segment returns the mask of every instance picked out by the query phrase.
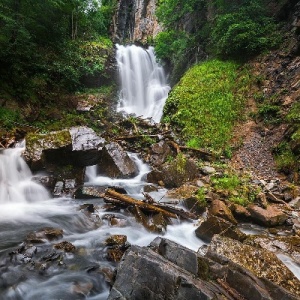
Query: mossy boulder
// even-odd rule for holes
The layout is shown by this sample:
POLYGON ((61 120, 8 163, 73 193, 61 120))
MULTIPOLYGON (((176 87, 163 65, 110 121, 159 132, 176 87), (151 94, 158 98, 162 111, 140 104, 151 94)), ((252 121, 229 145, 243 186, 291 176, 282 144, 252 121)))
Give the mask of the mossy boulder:
POLYGON ((25 159, 33 171, 34 170, 38 170, 45 169, 47 164, 64 165, 73 165, 82 167, 96 164, 98 161, 100 156, 100 152, 104 144, 105 140, 97 135, 92 129, 83 126, 81 127, 73 127, 69 129, 65 129, 60 131, 56 131, 45 134, 37 134, 31 133, 26 136, 26 150, 24 154, 25 159))

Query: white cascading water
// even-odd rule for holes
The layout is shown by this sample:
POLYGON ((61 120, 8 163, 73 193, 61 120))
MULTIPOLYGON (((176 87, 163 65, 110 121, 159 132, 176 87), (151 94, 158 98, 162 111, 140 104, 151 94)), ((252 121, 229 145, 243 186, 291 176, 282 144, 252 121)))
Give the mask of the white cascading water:
POLYGON ((150 118, 156 123, 160 122, 163 113, 163 109, 170 90, 170 86, 167 83, 165 74, 163 68, 157 63, 153 47, 150 47, 146 50, 141 47, 133 45, 127 46, 117 45, 117 53, 116 58, 118 66, 121 84, 121 88, 117 110, 129 114, 134 114, 137 116, 141 116, 144 118, 150 118))
POLYGON ((21 148, 3 150, 0 154, 0 203, 12 203, 14 202, 23 203, 39 201, 42 201, 49 198, 47 191, 40 185, 31 180, 32 175, 30 169, 20 155, 24 148, 20 147, 21 148))

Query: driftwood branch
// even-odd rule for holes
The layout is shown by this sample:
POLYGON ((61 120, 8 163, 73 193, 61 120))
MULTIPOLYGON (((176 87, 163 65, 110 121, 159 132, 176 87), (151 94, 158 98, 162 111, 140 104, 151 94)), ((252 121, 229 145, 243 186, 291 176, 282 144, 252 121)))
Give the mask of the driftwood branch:
POLYGON ((177 217, 176 214, 170 212, 162 208, 155 206, 151 204, 146 203, 142 201, 138 200, 135 199, 123 194, 121 194, 111 189, 108 189, 105 194, 108 197, 116 199, 129 205, 135 205, 141 208, 149 211, 153 211, 158 213, 162 213, 163 215, 167 217, 175 218, 177 217))
POLYGON ((170 218, 174 218, 181 217, 185 219, 195 219, 196 217, 194 214, 187 212, 182 209, 178 209, 178 208, 161 204, 155 203, 149 203, 129 197, 128 195, 121 194, 112 189, 108 189, 103 197, 107 201, 119 204, 124 204, 129 205, 136 206, 143 210, 159 213, 163 214, 166 217, 170 218))

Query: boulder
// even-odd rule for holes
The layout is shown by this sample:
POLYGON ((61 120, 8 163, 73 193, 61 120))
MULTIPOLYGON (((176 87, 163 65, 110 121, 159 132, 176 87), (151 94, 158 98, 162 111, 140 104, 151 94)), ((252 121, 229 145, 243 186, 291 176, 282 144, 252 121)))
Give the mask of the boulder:
POLYGON ((112 143, 105 145, 101 153, 101 156, 99 160, 98 167, 98 172, 104 175, 115 178, 128 178, 136 176, 138 173, 138 168, 134 162, 118 143, 112 142, 112 143))
POLYGON ((216 216, 210 215, 206 220, 202 222, 198 228, 195 231, 196 236, 206 242, 210 242, 214 235, 217 234, 222 234, 222 236, 226 236, 241 241, 245 240, 246 236, 246 235, 230 222, 216 216))
POLYGON ((65 165, 72 164, 76 166, 85 166, 94 165, 98 162, 100 155, 100 151, 104 144, 105 140, 97 135, 92 129, 83 126, 81 127, 74 127, 64 130, 51 132, 47 134, 28 134, 26 138, 26 150, 24 154, 24 158, 33 170, 38 170, 46 168, 46 164, 65 165))
POLYGON ((170 163, 166 163, 159 168, 158 170, 154 170, 147 175, 147 181, 153 183, 158 184, 161 180, 166 188, 174 188, 179 187, 186 182, 191 181, 197 178, 198 174, 198 169, 196 163, 191 159, 187 159, 182 156, 178 156, 170 163))
POLYGON ((226 299, 230 300, 237 299, 244 299, 259 300, 263 299, 288 300, 297 300, 297 295, 293 294, 274 283, 265 279, 260 279, 251 272, 242 266, 234 262, 210 248, 204 256, 164 238, 158 237, 147 247, 132 246, 124 255, 117 269, 115 281, 108 298, 109 300, 122 299, 141 300, 139 299, 156 300, 214 299, 226 299))
POLYGON ((247 208, 249 212, 250 212, 252 221, 258 224, 269 227, 276 226, 278 226, 284 224, 287 219, 288 218, 286 214, 275 206, 273 205, 268 205, 265 209, 256 205, 251 205, 247 208))
POLYGON ((30 233, 26 238, 26 242, 29 243, 45 243, 45 242, 59 239, 63 237, 63 230, 58 228, 47 227, 43 229, 42 229, 39 231, 30 233))
MULTIPOLYGON (((117 269, 116 279, 107 300, 125 299, 138 300, 144 299, 153 300, 206 299, 224 299, 221 295, 227 293, 210 283, 195 279, 195 275, 183 269, 149 248, 145 248, 137 246, 132 246, 126 253, 119 265, 117 269)), ((194 254, 194 258, 193 262, 196 262, 196 254, 194 254)), ((233 299, 229 297, 227 299, 233 299)))
MULTIPOLYGON (((207 257, 214 258, 217 256, 222 256, 240 266, 251 272, 265 283, 272 283, 285 289, 294 295, 300 295, 300 282, 288 268, 279 260, 275 254, 265 249, 243 244, 236 240, 216 235, 213 238, 206 254, 207 257)), ((237 284, 239 280, 235 275, 235 278, 231 277, 231 281, 237 280, 237 284)), ((284 298, 279 298, 279 294, 275 299, 286 299, 284 298)), ((254 299, 254 297, 250 299, 254 299)))

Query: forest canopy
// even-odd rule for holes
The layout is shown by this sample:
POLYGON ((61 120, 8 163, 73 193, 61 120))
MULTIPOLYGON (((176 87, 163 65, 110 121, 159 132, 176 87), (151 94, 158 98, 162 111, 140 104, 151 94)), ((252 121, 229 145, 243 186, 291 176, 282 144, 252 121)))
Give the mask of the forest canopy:
POLYGON ((99 65, 95 67, 86 63, 87 50, 86 43, 98 41, 98 47, 107 46, 108 30, 110 24, 115 2, 114 0, 106 0, 100 1, 90 0, 2 0, 0 6, 0 62, 1 66, 0 73, 0 87, 3 93, 22 99, 41 89, 63 89, 71 92, 78 87, 80 78, 86 72, 90 73, 99 69, 99 65))

